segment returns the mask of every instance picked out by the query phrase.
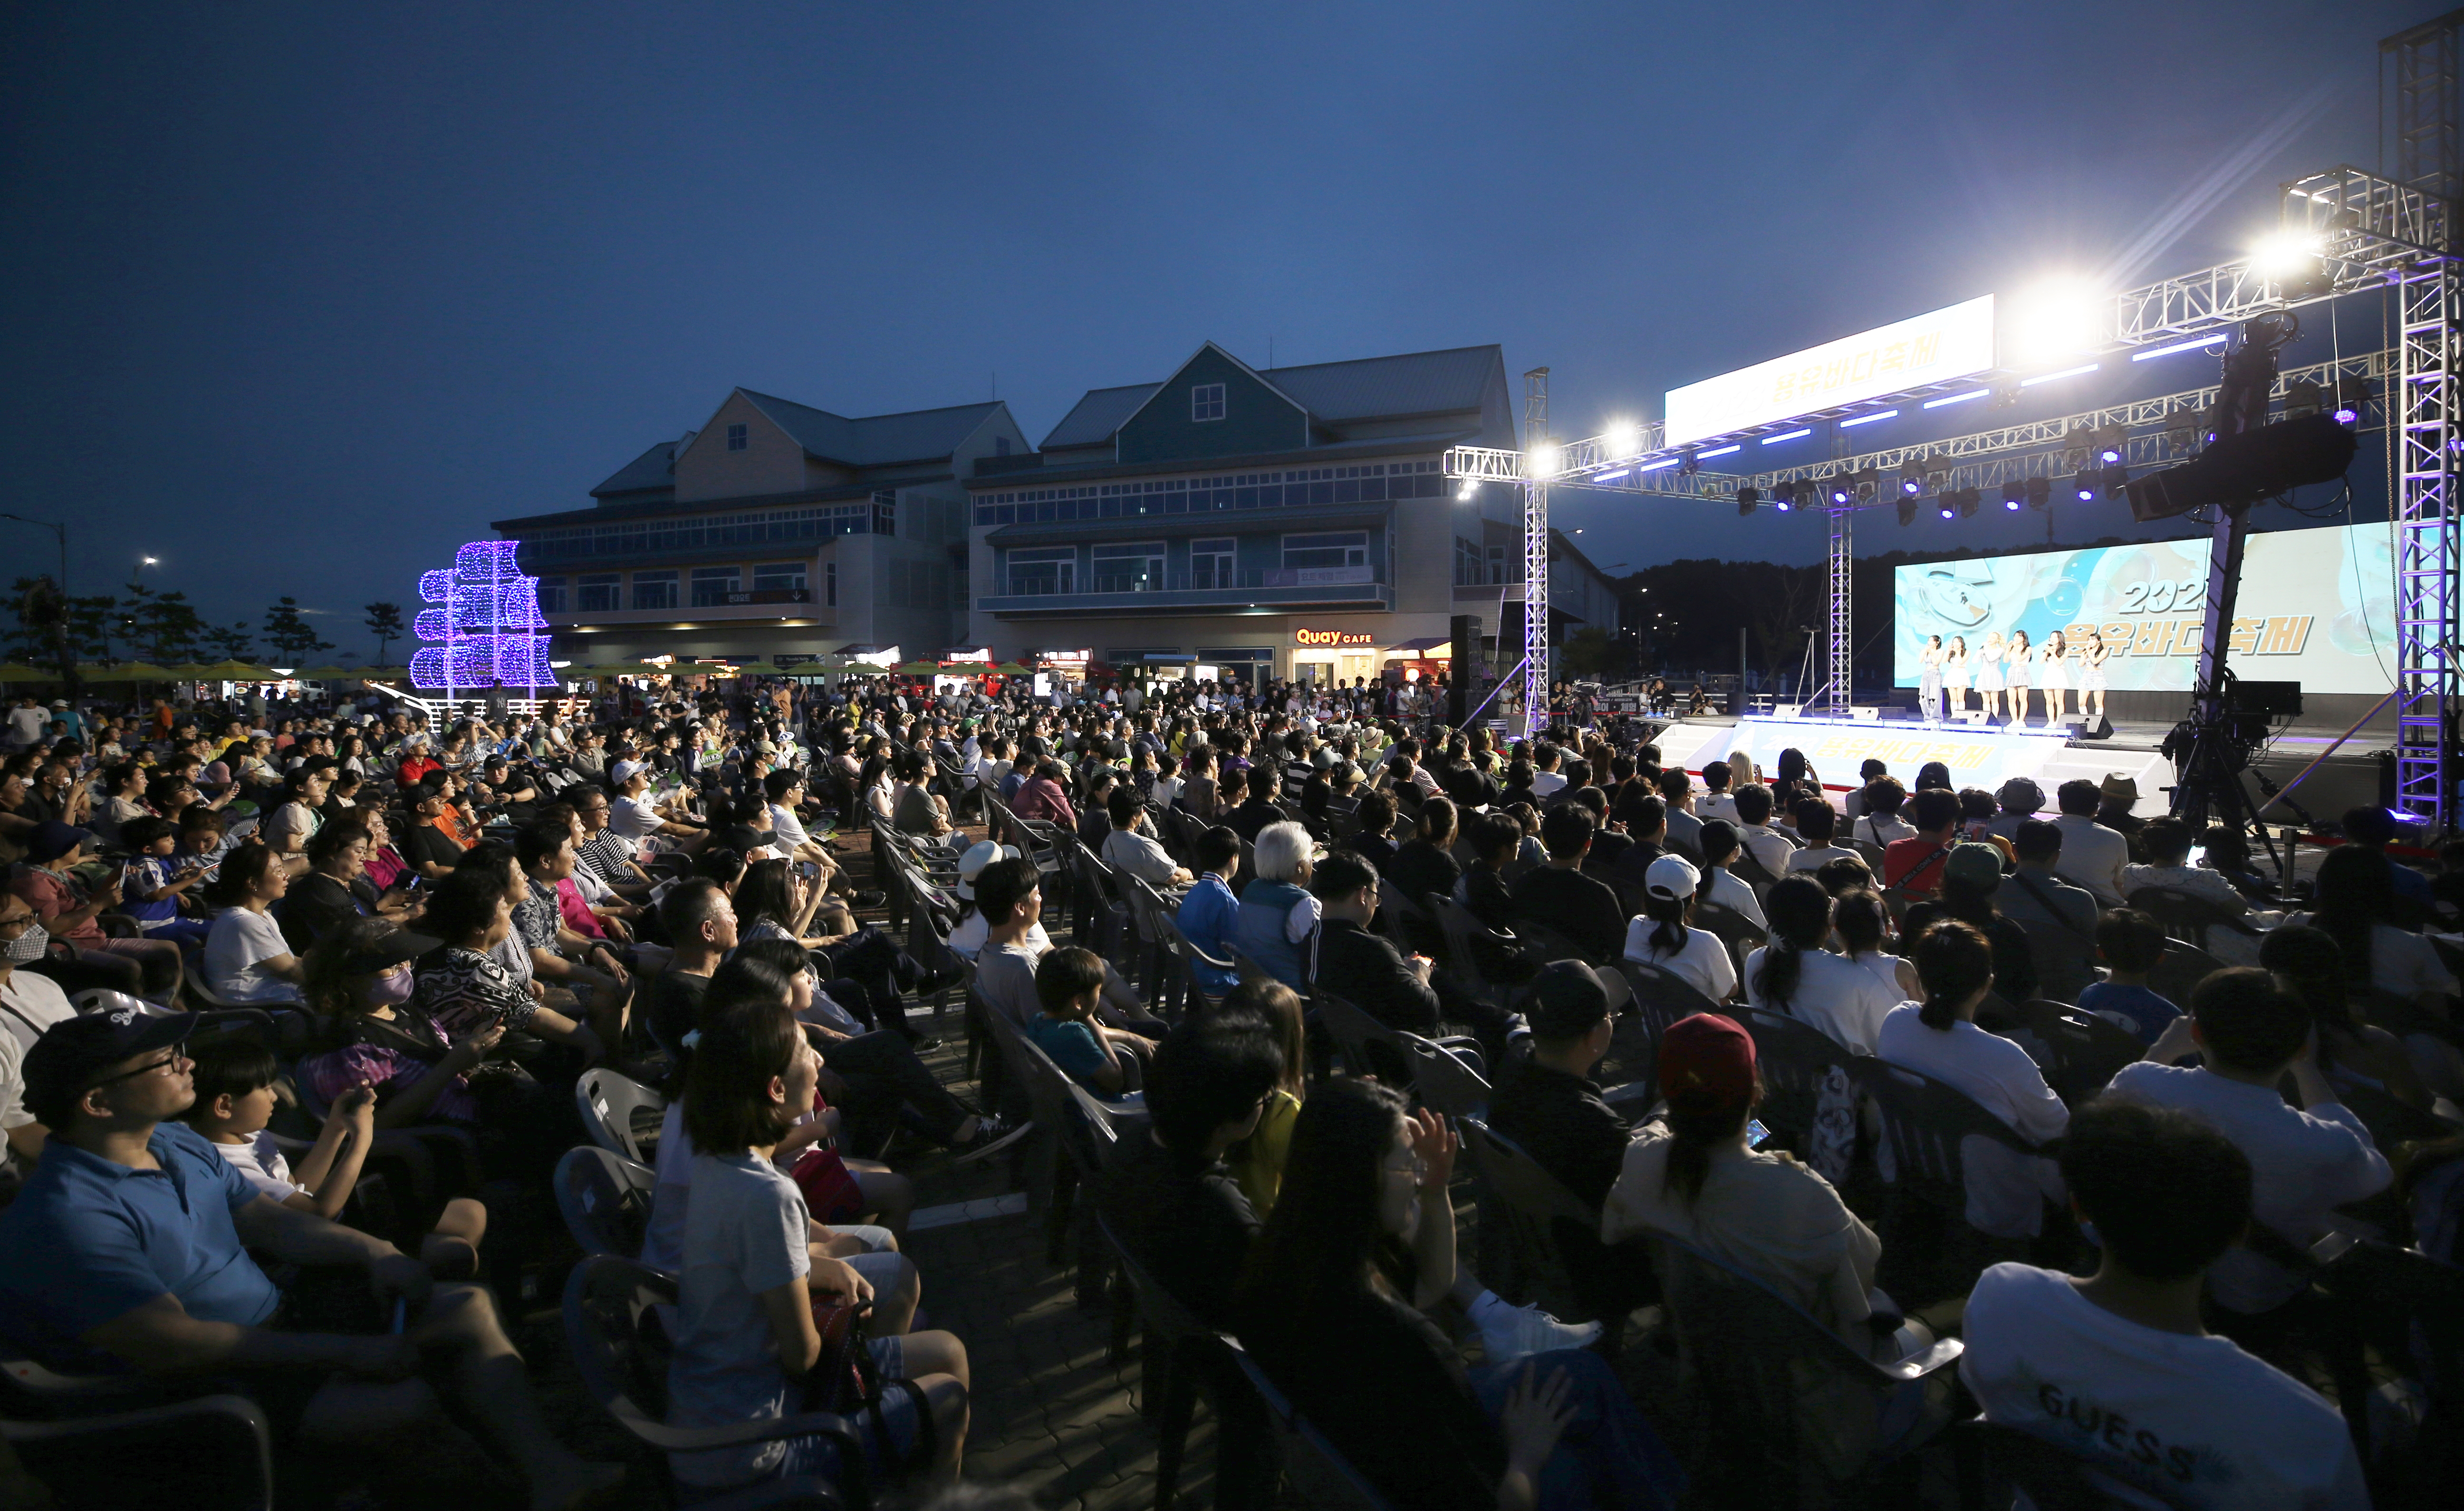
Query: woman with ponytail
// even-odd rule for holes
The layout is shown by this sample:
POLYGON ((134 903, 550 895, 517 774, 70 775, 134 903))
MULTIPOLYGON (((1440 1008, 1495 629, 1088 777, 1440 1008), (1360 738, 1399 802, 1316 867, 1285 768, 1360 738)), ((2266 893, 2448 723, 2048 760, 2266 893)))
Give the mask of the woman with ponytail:
POLYGON ((1601 1237, 1612 1244, 1651 1232, 1664 1233, 1747 1270, 1837 1332, 1862 1354, 1889 1363, 1930 1344, 1932 1336, 1918 1325, 1902 1325, 1897 1306, 1872 1286, 1882 1245, 1816 1171, 1786 1154, 1757 1152, 1749 1143, 1749 1121, 1761 1094, 1754 1042, 1740 1025, 1724 1016, 1697 1013, 1671 1025, 1660 1039, 1660 1081, 1669 1107, 1663 1123, 1647 1125, 1628 1147, 1621 1171, 1605 1203, 1601 1237))
POLYGON ((1734 968, 1724 943, 1715 934, 1690 927, 1701 887, 1701 873, 1682 856, 1664 855, 1652 863, 1644 877, 1644 914, 1630 920, 1622 953, 1625 959, 1671 972, 1686 980, 1713 1002, 1725 1001, 1736 988, 1734 968))
POLYGON ((1770 942, 1748 955, 1744 976, 1749 1005, 1782 1013, 1809 1022, 1844 1046, 1870 1055, 1882 1019, 1901 998, 1871 972, 1825 949, 1834 929, 1834 900, 1812 876, 1790 875, 1772 886, 1766 905, 1771 922, 1770 942))
MULTIPOLYGON (((1925 999, 1903 1003, 1885 1017, 1875 1051, 1886 1062, 1923 1074, 1968 1096, 2031 1145, 2041 1145, 2067 1130, 2069 1110, 2044 1081, 2035 1063, 2017 1043, 1976 1027, 1974 1014, 1994 985, 1994 950, 1982 931, 1965 921, 1947 919, 1934 924, 1916 939, 1912 953, 1925 999)), ((2040 1232, 2043 1200, 2060 1198, 2059 1173, 2050 1159, 2024 1155, 1985 1140, 1968 1140, 1964 1150, 1967 1186, 1967 1220, 1979 1231, 1997 1237, 2034 1237, 2040 1232)))

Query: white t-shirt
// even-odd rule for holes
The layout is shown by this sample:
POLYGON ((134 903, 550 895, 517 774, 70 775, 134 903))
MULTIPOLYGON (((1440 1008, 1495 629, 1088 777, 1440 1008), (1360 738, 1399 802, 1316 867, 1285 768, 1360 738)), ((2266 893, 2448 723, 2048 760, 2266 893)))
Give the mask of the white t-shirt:
MULTIPOLYGON (((36 1119, 23 1105, 24 1084, 22 1067, 24 1049, 14 1033, 0 1033, 0 1133, 33 1124, 36 1119)), ((5 1161, 8 1152, 0 1148, 0 1161, 5 1161)))
POLYGON ((1697 800, 1693 810, 1699 820, 1705 821, 1718 820, 1742 828, 1731 793, 1724 790, 1717 793, 1707 793, 1697 800))
MULTIPOLYGON (((744 1150, 729 1155, 697 1154, 691 1172, 692 1198, 683 1235, 673 1349, 669 1373, 669 1425, 683 1428, 733 1425, 777 1417, 793 1410, 801 1381, 791 1383, 780 1364, 762 1294, 809 1274, 808 1210, 793 1180, 744 1150)), ((680 1481, 700 1486, 733 1485, 774 1472, 784 1454, 784 1443, 775 1440, 724 1449, 671 1455, 671 1468, 680 1481)))
MULTIPOLYGON (((2431 940, 2387 924, 2373 924, 2369 942, 2372 986, 2409 998, 2427 991, 2450 996, 2460 990, 2455 976, 2445 966, 2431 940)), ((2285 918, 2285 926, 2316 925, 2312 913, 2296 911, 2285 918)))
POLYGON ((2000 1263, 1981 1275, 1967 1303, 1960 1373, 1990 1419, 2043 1437, 2088 1460, 2110 1464, 2118 1480, 2142 1482, 2176 1500, 2222 1511, 2365 1511, 2370 1499, 2342 1413, 2316 1392, 2221 1337, 2182 1335, 2134 1324, 2094 1303, 2059 1274, 2018 1263, 2000 1263))
POLYGON ((305 1188, 293 1181, 286 1157, 275 1143, 270 1131, 260 1129, 248 1144, 231 1144, 215 1140, 213 1146, 217 1153, 236 1170, 251 1186, 280 1203, 293 1194, 308 1194, 305 1188))
POLYGON ((231 907, 215 917, 205 947, 203 964, 208 983, 216 995, 235 1002, 301 1000, 297 987, 262 970, 261 962, 290 954, 291 949, 272 916, 244 907, 231 907))
MULTIPOLYGON (((2306 1246, 2326 1231, 2334 1208, 2374 1194, 2391 1183, 2391 1169, 2358 1118, 2340 1104, 2323 1103, 2303 1111, 2288 1105, 2274 1086, 2252 1085, 2194 1067, 2171 1066, 2145 1061, 2124 1066, 2111 1082, 2111 1090, 2192 1113, 2211 1124, 2245 1153, 2253 1168, 2253 1216, 2297 1246, 2306 1246)), ((2269 1310, 2306 1288, 2307 1282, 2261 1255, 2238 1246, 2228 1251, 2209 1272, 2209 1288, 2220 1305, 2247 1314, 2269 1310)))
MULTIPOLYGON (((951 949, 964 958, 972 961, 977 959, 988 938, 988 924, 980 910, 971 909, 954 931, 948 942, 951 949)), ((1053 945, 1040 921, 1030 927, 1024 942, 1039 957, 1053 945)))
POLYGON ((1556 793, 1565 787, 1566 779, 1559 772, 1535 770, 1530 780, 1530 789, 1535 797, 1544 799, 1556 793))
POLYGON ((1714 867, 1709 888, 1704 899, 1707 903, 1725 907, 1738 913, 1757 929, 1768 929, 1767 918, 1750 886, 1724 867, 1714 867))
POLYGON ((62 987, 48 977, 20 967, 12 969, 0 984, 0 1027, 5 1027, 22 1049, 30 1049, 37 1039, 53 1025, 77 1015, 62 987))
POLYGON ((641 798, 618 797, 611 801, 608 826, 623 837, 637 841, 656 833, 665 821, 658 815, 650 798, 647 794, 641 798))
POLYGON ((1652 945, 1652 936, 1660 925, 1649 917, 1638 916, 1630 921, 1623 951, 1624 958, 1661 967, 1684 978, 1714 1002, 1724 1001, 1736 987, 1734 964, 1720 937, 1705 931, 1686 928, 1684 945, 1673 954, 1662 954, 1652 945))
POLYGON ((1852 859, 1860 858, 1859 853, 1848 847, 1837 845, 1812 846, 1808 845, 1796 849, 1789 855, 1786 865, 1786 873, 1812 872, 1833 860, 1846 858, 1852 859))
POLYGON ((782 804, 772 804, 769 809, 774 841, 790 848, 808 843, 808 834, 793 810, 782 804))
MULTIPOLYGON (((1826 951, 1808 951, 1801 953, 1799 979, 1787 1006, 1777 1010, 1814 1025, 1839 1043, 1863 1054, 1872 1054, 1884 1018, 1904 998, 1894 980, 1887 983, 1866 967, 1826 951)), ((1749 953, 1743 978, 1749 1006, 1769 1007, 1757 986, 1770 947, 1766 946, 1749 953)))
MULTIPOLYGON (((1925 1074, 1966 1094, 2029 1142, 2038 1146, 2067 1130, 2068 1109, 2044 1081, 2037 1065, 2018 1044, 1961 1019, 1945 1032, 1922 1023, 1920 1003, 1909 1001, 1890 1011, 1877 1035, 1876 1054, 1886 1062, 1925 1074)), ((2041 1228, 2041 1202, 2061 1193, 2058 1172, 2051 1160, 2023 1154, 1984 1137, 1963 1140, 1962 1156, 1967 1188, 1966 1219, 1981 1232, 1999 1237, 2035 1237, 2041 1228)))

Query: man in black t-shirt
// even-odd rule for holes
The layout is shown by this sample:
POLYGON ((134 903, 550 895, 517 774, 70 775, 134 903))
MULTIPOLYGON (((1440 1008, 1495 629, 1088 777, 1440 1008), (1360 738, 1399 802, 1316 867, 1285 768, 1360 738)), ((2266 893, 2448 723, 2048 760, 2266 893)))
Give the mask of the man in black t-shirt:
POLYGON ((1548 864, 1522 876, 1513 890, 1517 917, 1565 935, 1594 964, 1609 964, 1622 953, 1627 917, 1613 888, 1579 870, 1593 840, 1595 823, 1590 809, 1576 802, 1553 807, 1542 820, 1541 838, 1549 857, 1548 864))

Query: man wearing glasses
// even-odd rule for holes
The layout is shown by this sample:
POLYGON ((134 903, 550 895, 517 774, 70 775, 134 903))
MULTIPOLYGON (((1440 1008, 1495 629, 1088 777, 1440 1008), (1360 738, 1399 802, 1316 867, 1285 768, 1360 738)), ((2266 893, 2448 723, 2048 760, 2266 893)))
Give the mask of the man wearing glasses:
POLYGON ((56 1371, 243 1380, 281 1437, 411 1460, 429 1454, 443 1420, 436 1391, 449 1391, 527 1478, 533 1507, 567 1506, 618 1480, 621 1468, 583 1462, 549 1436, 523 1369, 485 1290, 434 1283, 424 1266, 382 1240, 285 1206, 259 1193, 198 1133, 173 1119, 195 1100, 186 1044, 198 1015, 150 1016, 131 1006, 77 1017, 51 1027, 24 1057, 26 1108, 52 1131, 34 1173, 0 1218, 0 1334, 56 1371), (359 1268, 366 1280, 334 1284, 313 1270, 286 1294, 255 1264, 251 1250, 303 1266, 359 1268), (385 1331, 393 1303, 408 1308, 403 1332, 385 1331))

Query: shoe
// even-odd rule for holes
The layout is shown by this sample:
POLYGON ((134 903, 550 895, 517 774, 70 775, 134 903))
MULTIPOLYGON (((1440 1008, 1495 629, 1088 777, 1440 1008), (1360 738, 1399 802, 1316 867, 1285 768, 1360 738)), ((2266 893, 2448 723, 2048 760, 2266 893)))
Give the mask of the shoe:
POLYGON ((1030 1120, 1012 1127, 994 1115, 979 1115, 976 1132, 967 1140, 951 1146, 956 1157, 954 1163, 966 1164, 987 1156, 1013 1144, 1033 1130, 1034 1125, 1030 1120))
POLYGON ((917 995, 930 995, 943 991, 960 984, 965 978, 963 971, 954 970, 934 970, 919 973, 911 991, 917 995))
POLYGON ((1467 1311, 1483 1337, 1485 1360, 1492 1365, 1542 1352, 1588 1347, 1601 1335, 1604 1326, 1599 1321, 1571 1325, 1537 1308, 1510 1305, 1490 1291, 1476 1301, 1467 1311))
POLYGON ((859 909, 870 909, 882 907, 887 901, 886 893, 877 889, 861 889, 852 893, 849 900, 853 907, 859 909))

